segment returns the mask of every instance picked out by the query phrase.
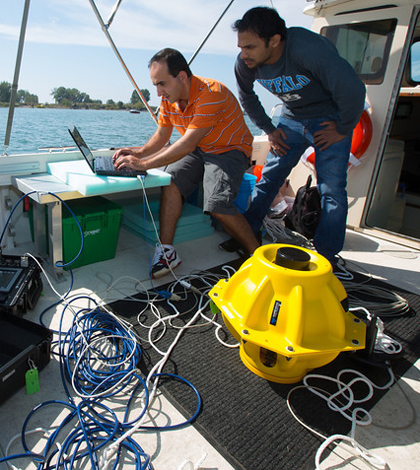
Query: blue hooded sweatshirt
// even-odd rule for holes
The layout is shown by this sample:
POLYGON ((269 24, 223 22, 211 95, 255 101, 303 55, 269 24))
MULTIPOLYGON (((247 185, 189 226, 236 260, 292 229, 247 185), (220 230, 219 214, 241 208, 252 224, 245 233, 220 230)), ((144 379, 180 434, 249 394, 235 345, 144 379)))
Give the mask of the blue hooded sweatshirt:
POLYGON ((349 134, 356 127, 364 108, 366 91, 365 86, 349 63, 339 55, 333 43, 321 35, 300 27, 292 27, 287 29, 284 49, 281 57, 276 63, 269 65, 264 64, 255 68, 249 68, 238 55, 235 68, 240 102, 252 121, 268 135, 276 129, 260 102, 254 90, 255 80, 283 102, 282 114, 296 120, 325 117, 338 113, 337 131, 343 135, 349 134))

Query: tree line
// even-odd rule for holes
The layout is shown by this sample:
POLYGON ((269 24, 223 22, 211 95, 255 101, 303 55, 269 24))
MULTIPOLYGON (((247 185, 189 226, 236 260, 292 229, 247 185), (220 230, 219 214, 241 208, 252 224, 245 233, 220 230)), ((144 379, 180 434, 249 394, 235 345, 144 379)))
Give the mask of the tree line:
MULTIPOLYGON (((87 93, 82 92, 75 88, 68 88, 61 86, 52 90, 51 94, 56 105, 63 107, 68 107, 77 108, 84 107, 88 108, 93 107, 105 107, 109 109, 125 109, 129 104, 130 108, 141 110, 146 108, 141 100, 137 91, 133 90, 129 103, 124 103, 121 101, 115 102, 111 99, 107 100, 106 105, 100 100, 93 100, 87 93)), ((18 90, 16 96, 16 104, 21 105, 37 106, 39 103, 38 96, 33 94, 26 90, 18 90)), ((12 85, 8 82, 4 81, 0 83, 0 103, 9 104, 12 93, 12 85)), ((150 100, 150 92, 146 89, 139 90, 147 102, 150 100)))
MULTIPOLYGON (((16 96, 16 103, 21 104, 26 104, 30 105, 34 104, 38 104, 38 96, 30 93, 26 90, 18 90, 16 96)), ((9 83, 4 81, 0 83, 0 102, 5 103, 9 103, 10 101, 12 90, 12 85, 9 83)))

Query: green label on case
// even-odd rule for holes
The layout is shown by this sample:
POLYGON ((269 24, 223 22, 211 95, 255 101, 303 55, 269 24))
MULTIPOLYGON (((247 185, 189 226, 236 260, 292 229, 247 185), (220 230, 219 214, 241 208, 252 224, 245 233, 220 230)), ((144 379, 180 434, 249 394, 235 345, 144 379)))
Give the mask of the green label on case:
POLYGON ((39 388, 38 370, 36 369, 30 369, 26 372, 25 377, 26 387, 27 393, 28 395, 39 391, 40 387, 39 388))

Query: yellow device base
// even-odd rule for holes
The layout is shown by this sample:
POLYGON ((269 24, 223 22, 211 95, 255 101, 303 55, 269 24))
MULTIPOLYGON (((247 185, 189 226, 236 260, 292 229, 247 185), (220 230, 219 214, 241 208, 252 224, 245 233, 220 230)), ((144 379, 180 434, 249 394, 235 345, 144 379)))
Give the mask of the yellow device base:
POLYGON ((229 280, 225 279, 218 282, 209 293, 210 298, 221 312, 226 326, 240 344, 240 356, 245 365, 254 373, 271 381, 285 383, 298 382, 309 371, 327 364, 335 359, 340 352, 365 348, 366 325, 349 311, 347 295, 343 286, 333 273, 329 261, 315 252, 304 248, 291 245, 272 244, 260 246, 254 253, 229 280))

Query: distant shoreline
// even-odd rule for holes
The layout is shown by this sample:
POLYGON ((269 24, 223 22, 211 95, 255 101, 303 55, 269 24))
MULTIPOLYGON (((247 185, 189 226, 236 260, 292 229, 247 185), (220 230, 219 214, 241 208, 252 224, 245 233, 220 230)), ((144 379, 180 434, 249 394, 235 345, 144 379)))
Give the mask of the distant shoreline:
MULTIPOLYGON (((134 109, 141 112, 147 112, 147 109, 144 107, 130 106, 129 104, 125 104, 121 106, 116 105, 100 104, 96 103, 88 104, 76 104, 72 106, 65 106, 57 104, 43 103, 45 104, 36 104, 32 105, 16 104, 15 109, 19 108, 30 109, 59 109, 92 110, 110 110, 129 111, 134 109)), ((0 103, 0 108, 9 108, 9 103, 0 103)), ((154 113, 157 108, 156 106, 150 106, 150 107, 154 113)))

